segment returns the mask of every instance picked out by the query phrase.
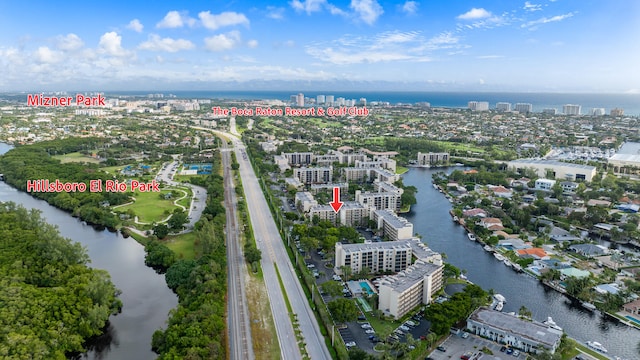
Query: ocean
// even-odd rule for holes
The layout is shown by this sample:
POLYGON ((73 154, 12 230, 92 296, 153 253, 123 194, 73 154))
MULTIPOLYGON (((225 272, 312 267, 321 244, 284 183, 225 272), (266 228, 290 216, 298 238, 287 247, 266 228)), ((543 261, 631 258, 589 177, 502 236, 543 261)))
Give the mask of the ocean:
MULTIPOLYGON (((555 108, 558 114, 562 113, 562 107, 566 104, 572 104, 581 105, 581 114, 588 115, 593 108, 605 108, 605 114, 609 114, 612 108, 622 108, 626 116, 640 116, 640 94, 601 94, 579 93, 539 93, 493 92, 431 92, 409 91, 303 91, 304 97, 315 99, 319 95, 333 95, 334 99, 341 98, 359 100, 364 97, 369 104, 373 101, 388 102, 394 105, 401 104, 413 104, 421 102, 428 102, 433 107, 458 108, 467 108, 468 101, 488 101, 490 109, 495 109, 496 103, 501 102, 511 103, 513 109, 516 103, 531 103, 534 114, 548 108, 555 108)), ((302 92, 298 90, 276 91, 232 91, 228 90, 194 91, 157 91, 104 91, 106 98, 120 96, 149 98, 149 94, 162 94, 164 99, 172 98, 197 99, 256 100, 276 99, 289 102, 291 96, 302 92)), ((0 94, 0 98, 26 103, 27 93, 13 93, 11 94, 0 94)), ((68 94, 84 93, 82 91, 67 91, 68 94)))
MULTIPOLYGON (((570 93, 517 93, 495 92, 429 92, 369 91, 306 91, 303 96, 315 99, 317 95, 333 95, 335 99, 342 97, 346 99, 356 99, 365 98, 369 104, 372 101, 381 101, 393 104, 414 104, 420 102, 429 102, 432 107, 467 108, 468 101, 487 101, 491 109, 495 108, 497 102, 507 102, 512 104, 512 108, 517 103, 532 103, 533 112, 540 112, 546 108, 555 108, 561 114, 563 105, 568 104, 582 105, 582 114, 589 114, 592 108, 604 108, 607 115, 614 108, 622 108, 626 116, 640 116, 640 94, 604 94, 570 93)), ((292 90, 290 91, 152 91, 147 92, 141 91, 105 92, 107 96, 114 96, 118 95, 147 97, 148 94, 162 94, 166 97, 171 94, 178 98, 227 99, 237 100, 242 99, 250 100, 273 99, 288 101, 291 95, 296 95, 300 91, 292 90)))

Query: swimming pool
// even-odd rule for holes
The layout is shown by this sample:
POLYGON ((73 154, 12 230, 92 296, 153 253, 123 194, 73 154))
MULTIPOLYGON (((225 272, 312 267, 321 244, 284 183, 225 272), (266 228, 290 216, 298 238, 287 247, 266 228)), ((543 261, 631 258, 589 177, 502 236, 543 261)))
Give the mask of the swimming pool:
POLYGON ((366 292, 367 290, 368 295, 372 295, 376 293, 372 290, 372 289, 368 283, 369 282, 364 281, 360 281, 360 285, 366 292))
POLYGON ((636 319, 633 317, 627 315, 626 317, 625 315, 626 318, 635 323, 639 325, 640 325, 640 320, 636 319))

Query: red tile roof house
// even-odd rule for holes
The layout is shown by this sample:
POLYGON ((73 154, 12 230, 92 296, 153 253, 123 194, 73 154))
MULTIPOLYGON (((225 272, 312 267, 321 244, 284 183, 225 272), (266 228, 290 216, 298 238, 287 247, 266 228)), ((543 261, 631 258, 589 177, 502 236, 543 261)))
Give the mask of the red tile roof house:
POLYGON ((487 216, 488 214, 484 209, 478 208, 473 208, 475 209, 463 210, 463 216, 466 217, 479 217, 483 218, 487 216))
POLYGON ((510 198, 514 195, 513 194, 512 190, 508 189, 503 186, 494 186, 489 189, 495 194, 493 195, 504 198, 510 198))
POLYGON ((521 249, 516 251, 519 257, 529 257, 533 258, 537 260, 541 260, 548 259, 549 257, 545 251, 541 248, 529 248, 525 249, 521 249))
POLYGON ((502 230, 504 229, 503 225, 500 219, 498 218, 482 218, 479 223, 482 226, 489 230, 493 231, 497 231, 502 230))

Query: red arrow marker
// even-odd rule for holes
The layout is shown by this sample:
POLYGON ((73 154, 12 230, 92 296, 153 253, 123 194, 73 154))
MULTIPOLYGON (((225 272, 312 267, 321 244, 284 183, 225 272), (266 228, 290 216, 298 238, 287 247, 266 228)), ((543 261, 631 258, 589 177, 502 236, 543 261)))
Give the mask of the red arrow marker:
POLYGON ((336 213, 340 210, 344 203, 340 201, 340 188, 338 187, 334 187, 333 190, 333 200, 330 204, 336 213))

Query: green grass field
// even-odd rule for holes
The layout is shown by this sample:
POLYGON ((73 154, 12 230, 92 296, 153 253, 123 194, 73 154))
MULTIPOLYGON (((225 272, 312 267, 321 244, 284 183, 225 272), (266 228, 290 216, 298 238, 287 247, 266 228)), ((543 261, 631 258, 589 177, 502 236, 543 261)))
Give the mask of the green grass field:
POLYGON ((195 247, 194 243, 195 239, 195 232, 188 232, 190 233, 183 234, 176 236, 170 236, 163 241, 168 248, 172 250, 176 254, 178 258, 183 259, 194 259, 195 255, 195 247))
POLYGON ((162 190, 160 193, 156 192, 141 192, 137 191, 132 195, 137 200, 132 204, 118 208, 117 211, 126 211, 130 209, 138 216, 138 221, 148 223, 159 222, 165 219, 169 215, 164 211, 172 212, 177 206, 173 204, 174 199, 165 200, 160 198, 159 194, 164 194, 169 192, 171 190, 162 190))
POLYGON ((127 164, 123 165, 113 166, 107 167, 103 167, 100 169, 110 174, 116 174, 125 167, 129 165, 130 166, 134 166, 131 164, 127 164))
POLYGON ((88 156, 86 156, 78 152, 73 152, 75 153, 70 153, 63 155, 59 155, 53 156, 53 158, 58 159, 63 163, 78 162, 95 163, 99 163, 99 160, 88 156))

